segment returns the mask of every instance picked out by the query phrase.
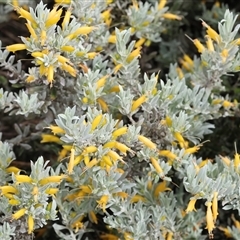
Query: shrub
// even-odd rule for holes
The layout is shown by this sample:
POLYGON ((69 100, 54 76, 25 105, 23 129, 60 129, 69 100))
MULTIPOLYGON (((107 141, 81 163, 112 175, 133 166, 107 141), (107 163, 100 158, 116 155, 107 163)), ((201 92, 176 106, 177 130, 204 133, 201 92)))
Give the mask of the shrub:
POLYGON ((217 227, 228 236, 239 239, 239 222, 232 216, 234 226, 226 228, 219 222, 225 211, 230 209, 240 211, 239 172, 240 159, 236 149, 234 157, 222 156, 220 151, 213 159, 204 159, 196 153, 205 143, 202 139, 214 131, 214 120, 237 114, 239 102, 231 96, 226 82, 239 70, 240 62, 237 16, 223 5, 216 3, 211 10, 204 9, 202 24, 203 34, 193 38, 189 30, 185 31, 184 43, 196 47, 198 54, 192 57, 180 49, 181 41, 175 30, 182 26, 190 3, 159 1, 101 1, 55 0, 55 5, 51 10, 42 1, 32 7, 27 5, 30 1, 26 1, 21 5, 16 1, 10 1, 19 17, 24 19, 29 35, 21 38, 22 43, 13 44, 0 51, 0 63, 4 85, 0 90, 0 103, 3 138, 0 143, 1 223, 0 234, 3 239, 31 239, 34 231, 46 226, 50 220, 56 233, 62 239, 205 239, 207 235, 212 238, 217 227), (21 60, 16 61, 15 52, 24 50, 31 57, 32 65, 24 72, 21 60), (17 157, 26 156, 26 163, 31 159, 30 168, 25 171, 16 165, 17 157), (161 65, 165 76, 159 71, 146 72, 148 60, 152 65, 155 60, 161 65), (15 136, 7 137, 4 128, 9 126, 14 127, 15 136), (159 57, 150 52, 158 45, 159 57), (211 16, 223 17, 220 22, 211 16), (174 52, 174 57, 167 51, 174 52), (171 37, 174 41, 168 42, 171 37))

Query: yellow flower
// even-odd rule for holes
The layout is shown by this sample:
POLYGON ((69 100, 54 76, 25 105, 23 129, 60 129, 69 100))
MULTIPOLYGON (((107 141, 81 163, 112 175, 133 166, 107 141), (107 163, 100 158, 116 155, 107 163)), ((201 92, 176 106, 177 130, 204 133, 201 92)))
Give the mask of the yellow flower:
POLYGON ((207 24, 202 20, 202 25, 207 28, 207 33, 210 38, 217 42, 221 41, 220 40, 220 37, 218 33, 214 30, 207 24))
POLYGON ((55 134, 64 134, 65 132, 65 130, 58 126, 50 125, 50 127, 49 127, 55 136, 55 134))
POLYGON ((109 44, 110 43, 114 43, 115 44, 117 40, 116 35, 110 35, 108 39, 109 44))
POLYGON ((162 16, 167 19, 174 20, 181 20, 182 18, 182 17, 175 14, 169 13, 164 13, 162 16))
POLYGON ((99 125, 102 119, 103 115, 101 114, 100 114, 94 118, 91 125, 92 125, 91 128, 92 131, 96 129, 99 125))
POLYGON ((80 35, 86 35, 90 33, 95 29, 96 29, 95 27, 91 26, 92 27, 87 26, 83 26, 81 27, 80 27, 75 31, 71 34, 70 34, 67 36, 70 40, 75 38, 80 35))
POLYGON ((151 149, 156 149, 156 144, 151 141, 151 140, 144 136, 140 135, 138 135, 138 140, 144 144, 146 146, 151 149))
POLYGON ((136 194, 136 195, 132 197, 131 202, 131 203, 135 203, 141 201, 146 202, 146 200, 143 196, 136 194))
POLYGON ((22 8, 17 8, 17 11, 20 16, 21 17, 25 18, 25 19, 30 21, 34 27, 37 25, 33 17, 30 13, 30 12, 27 11, 22 8))
POLYGON ((5 48, 10 52, 16 53, 14 52, 18 51, 27 49, 27 46, 24 44, 12 44, 14 45, 10 45, 5 48))
POLYGON ((57 194, 56 193, 60 190, 57 188, 49 188, 45 190, 45 193, 51 195, 57 194))
POLYGON ((186 212, 187 213, 194 211, 196 211, 195 206, 195 204, 197 200, 196 198, 194 198, 190 199, 190 200, 187 207, 186 212))
POLYGON ((68 52, 72 52, 76 49, 74 47, 69 45, 70 46, 66 45, 64 46, 62 46, 61 49, 63 51, 68 52))
POLYGON ((167 0, 159 0, 158 6, 158 10, 160 10, 164 8, 167 2, 167 0))
POLYGON ((118 160, 122 161, 122 157, 114 151, 110 150, 110 152, 109 150, 107 154, 114 162, 118 160))
POLYGON ((73 67, 68 64, 65 64, 61 65, 61 68, 70 74, 71 76, 76 77, 77 72, 76 71, 73 67))
POLYGON ((108 106, 106 102, 101 98, 101 97, 97 99, 97 101, 101 108, 103 112, 108 112, 108 106))
POLYGON ((27 210, 26 208, 23 208, 19 210, 12 215, 12 218, 16 220, 20 218, 24 215, 27 210))
POLYGON ((32 183, 33 181, 34 180, 30 177, 26 175, 15 175, 16 181, 18 183, 32 183))
POLYGON ((159 183, 156 187, 154 191, 154 196, 157 198, 160 192, 163 192, 169 190, 167 191, 171 191, 171 189, 166 187, 166 181, 163 181, 159 183))
POLYGON ((113 139, 114 138, 116 138, 123 135, 127 133, 128 129, 127 127, 122 127, 112 132, 113 139))
POLYGON ((67 26, 70 21, 71 13, 72 12, 68 9, 65 14, 64 17, 62 24, 62 29, 63 29, 67 26))
POLYGON ((98 207, 100 207, 103 211, 104 213, 106 210, 106 205, 108 201, 109 197, 110 196, 104 195, 99 199, 101 200, 95 201, 98 203, 98 207))
POLYGON ((26 25, 31 36, 36 40, 37 40, 37 36, 34 29, 33 28, 30 21, 28 19, 26 25))
POLYGON ((132 62, 134 59, 140 55, 141 46, 137 48, 131 52, 128 56, 126 60, 128 64, 129 63, 132 62))
POLYGON ((59 137, 49 134, 42 134, 42 138, 41 143, 45 143, 52 142, 59 143, 60 144, 62 142, 59 137))
POLYGON ((0 189, 2 194, 13 193, 17 193, 18 191, 15 187, 11 186, 1 186, 0 189))
POLYGON ((33 232, 34 228, 34 220, 32 215, 29 215, 28 218, 28 234, 31 234, 33 232))
POLYGON ((157 173, 162 174, 163 172, 162 168, 161 167, 156 159, 152 157, 150 157, 151 162, 157 173))
POLYGON ((213 236, 212 232, 215 227, 214 223, 213 214, 211 208, 212 204, 211 202, 207 202, 207 209, 206 220, 207 224, 206 229, 208 229, 209 237, 212 238, 213 238, 213 236))
POLYGON ((16 174, 21 171, 19 168, 12 166, 7 168, 6 167, 6 172, 9 173, 15 173, 16 174))
POLYGON ((70 157, 68 165, 68 173, 71 174, 72 174, 74 165, 75 151, 74 147, 73 149, 72 147, 70 157))
POLYGON ((214 192, 213 201, 212 200, 212 205, 213 219, 215 223, 217 218, 218 212, 218 192, 214 192))
POLYGON ((10 199, 9 202, 10 205, 19 205, 20 203, 20 201, 16 199, 10 199))
POLYGON ((145 94, 143 95, 136 100, 132 102, 131 111, 131 112, 135 111, 139 106, 140 108, 140 105, 144 103, 147 99, 146 95, 145 94))
POLYGON ((56 8, 55 6, 52 10, 48 15, 47 19, 45 23, 45 26, 48 28, 53 25, 56 24, 57 24, 57 23, 60 19, 62 13, 62 9, 59 9, 57 12, 58 5, 56 8))
POLYGON ((207 35, 206 37, 207 39, 206 44, 209 51, 214 51, 214 48, 213 43, 211 38, 207 35))
POLYGON ((51 183, 60 183, 63 178, 65 178, 65 176, 63 175, 59 176, 49 176, 44 178, 39 181, 40 186, 41 185, 45 185, 51 183))
POLYGON ((90 221, 93 223, 97 224, 98 222, 98 220, 96 214, 95 215, 94 211, 91 211, 88 213, 90 221))

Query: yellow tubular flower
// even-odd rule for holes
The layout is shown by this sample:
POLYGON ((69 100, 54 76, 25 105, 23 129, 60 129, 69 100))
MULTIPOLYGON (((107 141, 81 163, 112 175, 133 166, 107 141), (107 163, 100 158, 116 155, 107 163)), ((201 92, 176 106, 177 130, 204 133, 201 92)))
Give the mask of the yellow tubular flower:
POLYGON ((28 19, 26 25, 31 36, 32 37, 36 40, 37 40, 37 36, 34 29, 33 28, 30 21, 28 19))
POLYGON ((90 211, 88 215, 89 215, 89 218, 91 222, 97 224, 98 222, 98 220, 96 214, 95 215, 94 211, 90 211))
POLYGON ((128 129, 127 127, 122 127, 112 132, 113 139, 114 138, 116 138, 123 135, 127 133, 128 129))
POLYGON ((202 53, 205 49, 205 48, 198 39, 194 39, 193 42, 196 47, 197 48, 199 53, 202 53))
POLYGON ((73 67, 68 64, 65 64, 61 65, 61 68, 70 74, 71 76, 76 77, 77 72, 76 71, 73 67))
POLYGON ((65 132, 65 130, 58 126, 50 125, 50 127, 49 127, 54 135, 57 134, 64 134, 65 132))
POLYGON ((156 159, 152 157, 150 157, 151 162, 157 173, 162 174, 163 172, 162 168, 161 167, 156 159))
POLYGON ((74 47, 69 45, 70 46, 66 45, 64 46, 62 46, 61 49, 63 51, 68 52, 72 52, 76 49, 74 47))
POLYGON ((125 156, 127 151, 134 153, 133 152, 129 147, 126 146, 126 145, 119 142, 116 142, 115 147, 116 148, 122 153, 123 153, 125 156))
POLYGON ((11 186, 2 186, 0 187, 1 193, 1 194, 5 194, 4 195, 8 193, 17 193, 18 191, 15 187, 11 186))
POLYGON ((103 146, 103 148, 115 148, 116 146, 116 141, 112 141, 105 143, 103 146))
POLYGON ((211 202, 207 202, 207 209, 206 220, 207 224, 206 229, 208 229, 209 237, 212 238, 213 238, 213 236, 212 232, 215 227, 214 223, 213 214, 211 208, 212 204, 211 202))
POLYGON ((76 149, 72 148, 71 151, 70 157, 68 165, 68 173, 71 174, 72 174, 74 165, 75 150, 76 149))
POLYGON ((139 56, 140 54, 141 47, 139 47, 137 48, 131 52, 128 56, 126 60, 128 64, 129 63, 132 62, 135 58, 139 56))
POLYGON ((113 161, 121 160, 122 162, 122 157, 114 151, 110 150, 107 154, 113 161))
MULTIPOLYGON (((97 163, 98 165, 99 160, 95 158, 94 159, 90 161, 90 162, 86 164, 86 168, 89 169, 96 165, 97 163)), ((84 158, 84 160, 85 160, 85 159, 84 158)))
POLYGON ((140 38, 135 44, 135 48, 138 48, 142 46, 146 40, 145 38, 140 38))
POLYGON ((220 37, 218 33, 214 30, 206 23, 202 20, 202 25, 207 28, 207 33, 210 38, 217 42, 221 41, 220 40, 220 37))
POLYGON ((132 102, 131 111, 131 112, 135 111, 139 106, 140 108, 140 104, 141 106, 147 99, 146 95, 145 94, 143 95, 136 100, 132 102))
POLYGON ((34 228, 34 220, 32 215, 29 215, 28 218, 28 234, 31 234, 33 232, 34 228))
POLYGON ((185 141, 183 137, 180 132, 174 132, 174 134, 173 134, 176 140, 180 143, 185 143, 185 141))
POLYGON ((96 82, 97 86, 97 90, 105 85, 106 81, 106 80, 109 76, 110 75, 106 75, 101 78, 96 82))
POLYGON ((196 204, 197 199, 193 198, 191 199, 190 200, 187 207, 186 212, 187 213, 194 211, 196 211, 195 206, 195 202, 196 204))
POLYGON ((176 155, 169 150, 160 150, 159 153, 160 156, 163 156, 173 160, 177 158, 177 155, 176 155))
POLYGON ((100 54, 97 52, 88 52, 87 54, 87 58, 89 59, 93 59, 97 56, 96 55, 100 54))
POLYGON ((103 112, 108 112, 109 108, 108 110, 108 106, 106 102, 101 98, 101 97, 97 99, 97 101, 101 108, 103 112))
POLYGON ((18 183, 32 183, 33 181, 34 180, 30 177, 26 175, 15 175, 16 181, 18 183))
POLYGON ((47 35, 45 30, 42 30, 41 33, 41 46, 43 46, 44 45, 47 38, 47 35))
POLYGON ((116 35, 110 35, 108 39, 108 42, 111 43, 115 44, 117 41, 116 35))
POLYGON ((113 164, 109 156, 108 155, 104 155, 102 158, 102 161, 107 165, 111 167, 113 164))
POLYGON ((47 19, 45 23, 45 25, 48 29, 51 26, 55 24, 57 24, 57 23, 60 19, 62 13, 62 9, 60 9, 57 11, 55 10, 59 7, 54 7, 52 11, 49 14, 47 19))
POLYGON ((186 54, 184 54, 183 59, 192 67, 194 64, 193 60, 186 54))
POLYGON ((68 37, 70 40, 75 38, 80 35, 86 35, 90 33, 95 29, 96 29, 95 27, 83 26, 79 28, 76 30, 76 31, 69 35, 68 36, 68 37))
POLYGON ((92 153, 96 152, 98 149, 96 146, 90 146, 86 147, 83 151, 83 154, 92 153))
POLYGON ((141 201, 146 202, 146 200, 143 196, 136 194, 136 195, 132 197, 131 202, 131 203, 135 203, 141 201))
POLYGON ((20 203, 20 201, 15 199, 10 199, 9 202, 9 204, 15 206, 15 205, 19 205, 20 203))
POLYGON ((65 14, 62 24, 62 29, 63 29, 68 25, 70 21, 71 15, 72 14, 70 10, 68 9, 65 14))
POLYGON ((30 12, 27 11, 22 8, 18 8, 17 11, 20 16, 20 17, 25 18, 25 19, 30 21, 33 25, 34 26, 36 26, 36 23, 33 17, 30 13, 30 12))
POLYGON ((161 16, 164 18, 172 20, 181 20, 182 18, 182 17, 175 14, 169 13, 165 13, 161 16))
POLYGON ((57 143, 61 143, 61 141, 59 137, 49 134, 43 134, 41 135, 42 137, 41 143, 53 142, 57 143))
POLYGON ((65 176, 63 175, 61 176, 49 176, 44 178, 39 181, 40 186, 41 185, 45 185, 51 183, 60 183, 63 178, 65 178, 65 176))
POLYGON ((21 171, 19 168, 12 166, 7 168, 6 169, 7 174, 8 173, 12 173, 16 174, 21 171))
POLYGON ((218 192, 214 192, 214 194, 212 203, 212 207, 213 219, 215 223, 217 218, 218 212, 218 192))
POLYGON ((100 114, 94 118, 92 122, 91 130, 94 131, 99 125, 102 119, 103 116, 104 115, 100 114))
POLYGON ((115 74, 121 69, 123 65, 121 64, 119 64, 114 67, 114 72, 115 74))
POLYGON ((214 48, 213 43, 211 38, 207 35, 206 37, 207 39, 206 44, 209 51, 214 51, 214 48))
POLYGON ((18 51, 27 49, 27 46, 24 44, 12 44, 14 45, 10 45, 5 48, 10 52, 16 53, 14 52, 18 51))
POLYGON ((60 190, 57 188, 49 188, 45 190, 45 193, 51 195, 57 194, 56 193, 60 190))
POLYGON ((24 215, 27 210, 28 209, 23 208, 19 210, 12 215, 12 217, 15 221, 16 220, 20 218, 24 215))
POLYGON ((138 135, 138 140, 141 142, 147 147, 151 149, 156 149, 156 144, 151 141, 151 140, 146 137, 142 135, 138 135))
POLYGON ((171 191, 171 189, 166 187, 166 181, 162 181, 164 182, 160 182, 157 186, 154 191, 154 196, 157 198, 160 192, 163 192, 169 190, 167 191, 171 191))
POLYGON ((100 199, 101 200, 95 201, 98 203, 98 207, 100 207, 103 211, 104 213, 106 210, 106 205, 108 201, 109 197, 107 195, 103 195, 100 199))
POLYGON ((167 0, 160 0, 158 4, 158 10, 160 10, 164 8, 167 2, 167 0))

